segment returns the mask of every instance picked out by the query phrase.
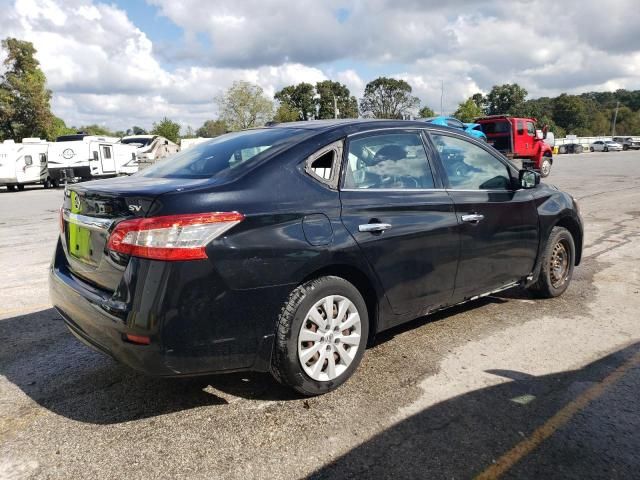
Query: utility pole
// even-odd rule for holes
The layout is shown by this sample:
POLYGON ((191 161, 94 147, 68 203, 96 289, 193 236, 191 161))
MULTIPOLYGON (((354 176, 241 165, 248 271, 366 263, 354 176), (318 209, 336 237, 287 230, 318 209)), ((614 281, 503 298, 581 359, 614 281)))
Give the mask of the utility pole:
POLYGON ((443 105, 444 87, 444 82, 445 81, 441 80, 441 92, 440 111, 440 115, 443 116, 443 105))
POLYGON ((614 137, 615 135, 615 130, 617 119, 618 111, 620 102, 618 101, 617 103, 613 121, 612 126, 612 132, 611 136, 614 137))
POLYGON ((337 100, 335 94, 333 94, 334 108, 334 119, 337 119, 338 117, 338 113, 337 100))

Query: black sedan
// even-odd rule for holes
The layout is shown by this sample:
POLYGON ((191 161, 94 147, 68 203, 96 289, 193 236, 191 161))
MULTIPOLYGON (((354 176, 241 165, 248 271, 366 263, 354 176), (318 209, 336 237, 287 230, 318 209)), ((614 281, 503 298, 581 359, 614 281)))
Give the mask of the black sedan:
POLYGON ((371 340, 379 332, 440 309, 514 286, 525 286, 543 298, 561 295, 567 288, 582 252, 583 226, 574 198, 540 181, 536 172, 518 169, 492 148, 454 129, 416 121, 352 120, 291 123, 227 134, 183 151, 133 176, 68 186, 60 219, 61 232, 50 271, 50 291, 53 304, 73 334, 86 343, 147 374, 163 376, 193 375, 243 370, 270 371, 280 381, 309 396, 336 389, 353 374, 371 340))

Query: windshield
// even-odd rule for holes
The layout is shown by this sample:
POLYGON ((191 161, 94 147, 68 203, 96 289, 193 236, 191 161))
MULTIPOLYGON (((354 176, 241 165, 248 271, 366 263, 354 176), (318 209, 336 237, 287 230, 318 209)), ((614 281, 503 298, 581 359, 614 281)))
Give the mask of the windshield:
POLYGON ((72 134, 68 135, 59 136, 56 138, 56 142, 60 142, 73 141, 83 140, 84 137, 88 136, 88 134, 72 134))
POLYGON ((127 144, 136 144, 142 146, 146 146, 150 144, 154 139, 154 137, 133 137, 131 138, 122 139, 120 143, 127 144))
POLYGON ((510 133, 511 129, 511 124, 507 121, 498 121, 492 122, 481 123, 481 127, 482 131, 486 134, 510 133))
POLYGON ((294 143, 304 135, 305 131, 301 129, 283 128, 249 130, 226 134, 186 149, 144 170, 140 175, 147 177, 162 178, 184 178, 197 179, 225 175, 232 171, 246 167, 249 160, 272 149, 294 143))

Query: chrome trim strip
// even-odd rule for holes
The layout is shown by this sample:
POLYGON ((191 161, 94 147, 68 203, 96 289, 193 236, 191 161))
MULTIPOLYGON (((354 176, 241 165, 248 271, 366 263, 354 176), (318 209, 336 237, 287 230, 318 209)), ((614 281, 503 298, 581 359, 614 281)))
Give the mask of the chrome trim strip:
POLYGON ((63 217, 65 221, 95 231, 108 231, 113 223, 113 220, 87 216, 70 212, 67 210, 63 210, 63 217))

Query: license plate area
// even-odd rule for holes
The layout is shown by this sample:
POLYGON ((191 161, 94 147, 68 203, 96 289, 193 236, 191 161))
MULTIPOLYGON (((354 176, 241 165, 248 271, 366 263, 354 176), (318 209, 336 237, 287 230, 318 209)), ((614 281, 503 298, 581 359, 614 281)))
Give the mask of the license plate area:
POLYGON ((112 222, 111 220, 81 215, 65 211, 64 213, 65 227, 65 236, 68 255, 74 259, 96 268, 100 263, 107 240, 109 228, 112 222))

